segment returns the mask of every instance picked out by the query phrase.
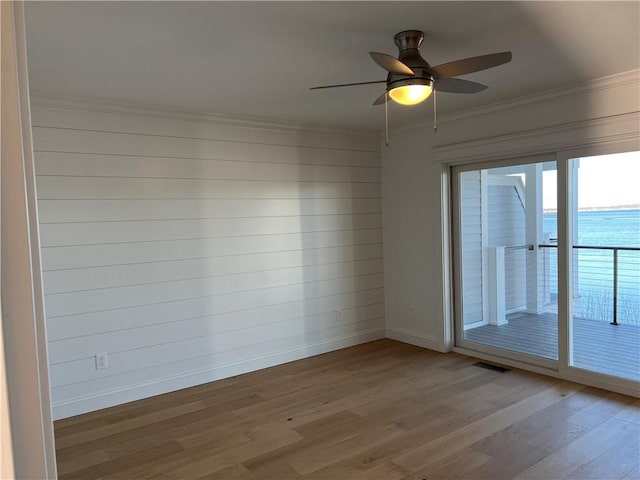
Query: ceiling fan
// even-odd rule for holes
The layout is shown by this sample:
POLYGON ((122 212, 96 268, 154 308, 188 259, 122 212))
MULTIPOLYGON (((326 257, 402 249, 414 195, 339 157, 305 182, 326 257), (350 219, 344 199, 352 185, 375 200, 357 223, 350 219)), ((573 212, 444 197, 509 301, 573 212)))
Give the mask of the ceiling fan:
POLYGON ((432 67, 420 54, 419 48, 424 38, 423 32, 416 30, 409 30, 400 32, 394 36, 394 41, 399 50, 398 58, 383 53, 369 52, 374 61, 388 72, 386 80, 342 84, 312 87, 311 90, 381 83, 386 83, 386 91, 374 101, 374 105, 385 104, 390 99, 402 105, 416 105, 427 99, 434 90, 441 92, 471 94, 483 91, 489 87, 478 83, 454 77, 479 71, 510 62, 512 58, 512 52, 503 52, 462 59, 432 67))

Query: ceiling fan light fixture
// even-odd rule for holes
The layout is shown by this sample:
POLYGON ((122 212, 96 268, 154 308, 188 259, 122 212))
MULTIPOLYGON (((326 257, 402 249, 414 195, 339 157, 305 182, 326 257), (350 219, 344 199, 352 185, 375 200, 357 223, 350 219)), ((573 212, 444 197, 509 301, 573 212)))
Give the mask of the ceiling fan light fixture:
POLYGON ((402 105, 408 105, 406 106, 416 105, 426 100, 431 94, 433 90, 432 84, 424 85, 417 85, 405 85, 393 88, 394 89, 389 90, 389 95, 392 100, 402 105))

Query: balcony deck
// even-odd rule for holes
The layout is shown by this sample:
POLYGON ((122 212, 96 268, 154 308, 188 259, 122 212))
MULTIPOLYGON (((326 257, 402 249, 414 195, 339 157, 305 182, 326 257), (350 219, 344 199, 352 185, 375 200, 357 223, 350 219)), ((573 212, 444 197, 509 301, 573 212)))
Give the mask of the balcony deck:
MULTIPOLYGON (((640 381, 640 325, 622 325, 614 326, 605 321, 600 321, 581 318, 574 318, 574 366, 581 368, 619 377, 640 381)), ((518 313, 508 316, 508 324, 502 326, 488 325, 467 330, 464 335, 464 340, 556 360, 558 359, 557 346, 558 342, 557 325, 557 315, 550 313, 538 315, 518 313)))

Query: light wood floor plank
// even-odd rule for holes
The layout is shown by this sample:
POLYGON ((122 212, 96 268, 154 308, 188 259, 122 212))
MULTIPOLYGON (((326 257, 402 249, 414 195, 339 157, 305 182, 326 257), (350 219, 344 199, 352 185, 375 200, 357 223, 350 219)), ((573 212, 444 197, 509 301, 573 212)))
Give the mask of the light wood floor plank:
MULTIPOLYGON (((517 480, 531 480, 535 479, 544 480, 551 478, 570 478, 574 473, 587 466, 603 452, 607 451, 614 444, 622 440, 625 445, 633 432, 631 424, 612 419, 587 433, 574 441, 556 451, 516 477, 517 480)), ((582 471, 582 475, 588 475, 590 471, 582 471)))
POLYGON ((411 451, 394 459, 395 463, 411 471, 433 464, 449 455, 454 451, 459 451, 488 436, 507 427, 516 422, 560 400, 565 396, 573 394, 584 387, 571 382, 562 382, 552 387, 522 401, 498 411, 444 436, 419 446, 411 451))

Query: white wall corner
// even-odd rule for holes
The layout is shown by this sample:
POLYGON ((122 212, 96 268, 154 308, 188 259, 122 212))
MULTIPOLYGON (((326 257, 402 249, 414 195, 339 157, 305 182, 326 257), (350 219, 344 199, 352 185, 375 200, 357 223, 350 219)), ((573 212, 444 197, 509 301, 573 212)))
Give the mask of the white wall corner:
POLYGON ((428 336, 418 332, 401 329, 396 327, 392 329, 386 328, 386 337, 395 340, 405 343, 425 348, 443 353, 447 353, 451 351, 451 346, 446 343, 443 338, 439 338, 428 336))

